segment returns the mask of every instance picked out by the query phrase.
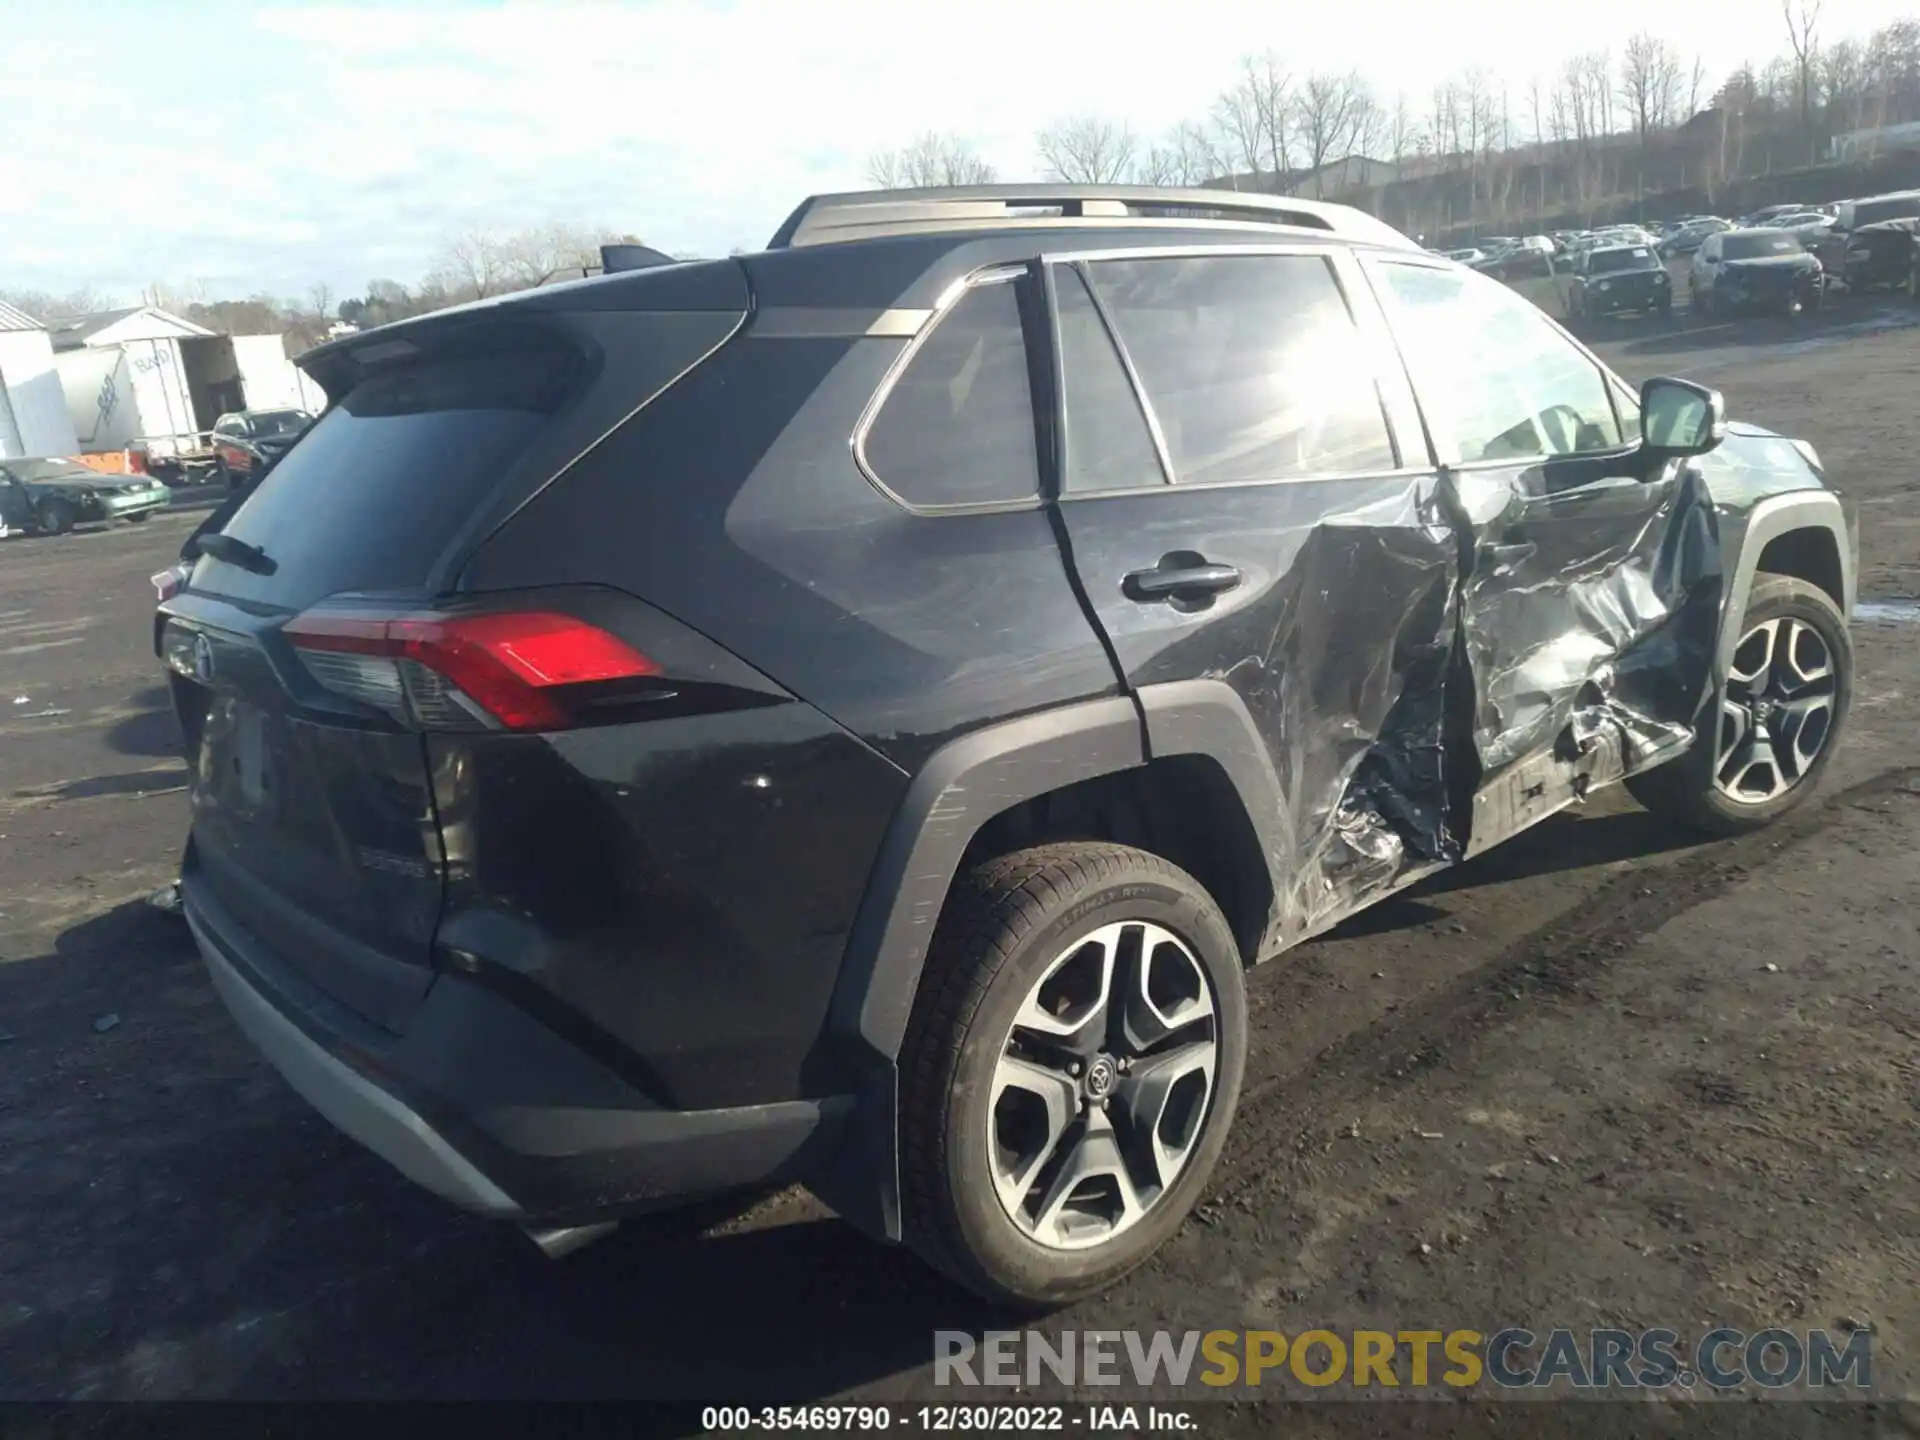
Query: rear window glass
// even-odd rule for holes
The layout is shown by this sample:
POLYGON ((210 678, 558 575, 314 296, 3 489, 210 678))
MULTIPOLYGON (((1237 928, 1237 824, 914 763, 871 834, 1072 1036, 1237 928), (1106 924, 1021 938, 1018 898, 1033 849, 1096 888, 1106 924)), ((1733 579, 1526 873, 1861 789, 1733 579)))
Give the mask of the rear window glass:
POLYGON ((1590 272, 1597 273, 1652 268, 1658 263, 1646 247, 1632 247, 1592 252, 1589 262, 1590 272))
POLYGON ((1036 497, 1039 482, 1031 385, 1016 283, 1004 281, 975 285, 936 324, 894 384, 864 440, 864 458, 881 482, 907 503, 932 507, 1014 501, 1036 497))
POLYGON ((299 439, 224 527, 227 534, 263 549, 276 566, 273 575, 261 575, 205 558, 194 583, 227 594, 298 606, 340 591, 403 588, 418 584, 565 396, 579 359, 567 349, 520 347, 434 359, 374 375, 353 388, 299 439))

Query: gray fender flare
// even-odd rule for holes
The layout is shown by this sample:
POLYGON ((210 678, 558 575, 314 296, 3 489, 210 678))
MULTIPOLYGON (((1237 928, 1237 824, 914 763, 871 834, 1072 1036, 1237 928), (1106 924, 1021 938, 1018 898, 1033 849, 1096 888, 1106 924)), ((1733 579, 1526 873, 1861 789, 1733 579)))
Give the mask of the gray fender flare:
POLYGON ((1732 663, 1761 555, 1769 541, 1794 531, 1816 529, 1828 531, 1834 538, 1840 563, 1843 616, 1851 616, 1856 600, 1856 544, 1839 497, 1826 489, 1811 489, 1772 496, 1757 503, 1749 514, 1736 557, 1728 571, 1715 672, 1716 682, 1723 682, 1732 663))
POLYGON ((883 837, 828 1008, 827 1031, 865 1070, 841 1152, 809 1185, 846 1220, 876 1238, 900 1239, 896 1065, 937 921, 965 851, 983 824, 1011 806, 1074 783, 1139 767, 1152 755, 1205 753, 1219 762, 1240 791, 1270 861, 1283 820, 1274 774, 1245 705, 1225 681, 1199 681, 1146 687, 1138 694, 1081 702, 973 731, 936 750, 912 780, 883 837))

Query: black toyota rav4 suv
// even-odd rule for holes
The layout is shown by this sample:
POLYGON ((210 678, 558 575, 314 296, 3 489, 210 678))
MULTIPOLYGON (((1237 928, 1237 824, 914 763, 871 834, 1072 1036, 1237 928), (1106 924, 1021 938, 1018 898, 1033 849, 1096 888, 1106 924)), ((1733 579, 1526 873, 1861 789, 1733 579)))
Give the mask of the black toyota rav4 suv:
POLYGON ((1849 703, 1850 523, 1807 444, 1725 421, 1717 394, 1671 379, 1632 391, 1531 303, 1344 207, 1204 192, 1057 186, 815 197, 757 254, 614 273, 423 317, 325 346, 302 358, 332 404, 202 552, 156 630, 192 761, 192 823, 182 901, 220 994, 263 1053, 332 1122, 447 1199, 525 1227, 554 1254, 648 1208, 742 1187, 799 1179, 857 1224, 992 1297, 1045 1305, 1095 1290, 1151 1254, 1196 1203, 1232 1122, 1249 1044, 1243 971, 1619 780, 1674 820, 1723 834, 1766 823, 1805 798, 1835 746, 1849 703))

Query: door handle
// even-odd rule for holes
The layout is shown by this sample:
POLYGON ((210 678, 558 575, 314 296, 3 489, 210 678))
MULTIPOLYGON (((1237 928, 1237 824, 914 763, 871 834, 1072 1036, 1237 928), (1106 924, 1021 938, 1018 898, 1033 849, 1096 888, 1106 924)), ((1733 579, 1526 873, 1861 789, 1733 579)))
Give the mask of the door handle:
POLYGON ((1138 601, 1197 601, 1231 589, 1240 584, 1241 572, 1234 566, 1204 562, 1186 563, 1186 557, 1181 557, 1181 562, 1170 566, 1163 560, 1160 566, 1130 573, 1124 578, 1123 589, 1127 596, 1138 601))

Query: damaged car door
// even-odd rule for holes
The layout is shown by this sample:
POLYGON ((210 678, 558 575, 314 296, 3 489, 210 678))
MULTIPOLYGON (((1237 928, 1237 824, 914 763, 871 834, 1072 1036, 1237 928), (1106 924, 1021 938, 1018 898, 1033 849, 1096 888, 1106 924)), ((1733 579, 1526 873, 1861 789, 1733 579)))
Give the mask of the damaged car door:
POLYGON ((1059 506, 1075 570, 1129 688, 1143 699, 1150 749, 1165 756, 1179 724, 1208 724, 1249 753, 1265 776, 1249 802, 1275 888, 1262 954, 1296 942, 1452 855, 1442 754, 1443 695, 1452 642, 1457 550, 1406 378, 1350 251, 1306 246, 1056 260, 1049 266, 1059 506))
POLYGON ((1616 378, 1525 298, 1461 268, 1376 256, 1364 261, 1387 311, 1441 466, 1440 497, 1461 540, 1459 611, 1462 669, 1449 704, 1464 725, 1470 709, 1471 747, 1456 746, 1447 763, 1469 814, 1458 817, 1468 854, 1477 853, 1611 781, 1650 767, 1686 748, 1711 679, 1721 593, 1720 553, 1713 506, 1704 479, 1690 462, 1652 460, 1640 449, 1639 406, 1616 378))

